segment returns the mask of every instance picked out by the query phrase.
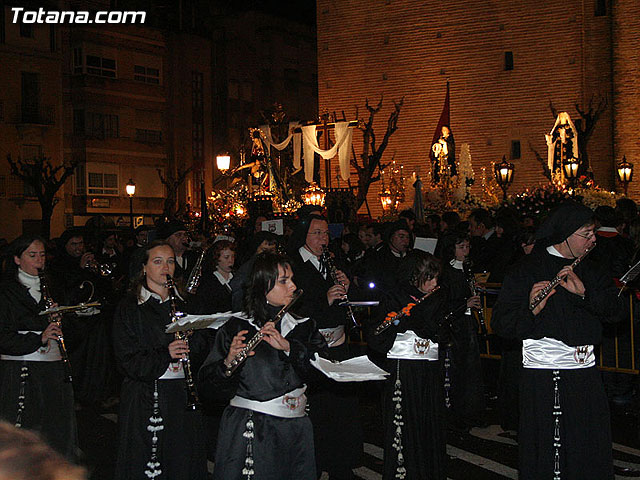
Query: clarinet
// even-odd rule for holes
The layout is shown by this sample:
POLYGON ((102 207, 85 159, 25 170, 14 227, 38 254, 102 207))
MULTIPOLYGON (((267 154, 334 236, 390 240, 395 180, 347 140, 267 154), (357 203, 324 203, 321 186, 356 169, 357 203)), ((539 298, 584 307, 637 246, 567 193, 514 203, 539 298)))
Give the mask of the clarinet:
MULTIPOLYGON (((59 335, 56 340, 59 348, 64 370, 64 383, 72 383, 72 372, 68 354, 65 344, 63 336, 59 335)), ((46 309, 52 308, 55 302, 50 295, 43 269, 38 269, 38 276, 40 280, 40 286, 42 298, 44 301, 46 309)), ((50 323, 54 323, 61 328, 60 314, 54 314, 48 314, 48 319, 50 323)))
MULTIPOLYGON (((562 279, 558 273, 550 282, 550 283, 541 290, 538 293, 530 303, 529 308, 532 311, 541 303, 560 282, 563 278, 562 279)), ((590 251, 593 247, 586 250, 582 255, 576 258, 570 266, 572 270, 579 264, 590 251)))
POLYGON ((374 335, 378 335, 390 327, 394 322, 398 321, 404 317, 409 316, 412 308, 418 305, 440 289, 439 284, 432 289, 427 292, 421 297, 414 302, 408 303, 399 313, 393 312, 389 312, 386 316, 385 320, 375 328, 374 335))
MULTIPOLYGON (((340 285, 346 290, 345 284, 338 279, 337 270, 335 263, 326 245, 323 245, 323 252, 320 261, 325 264, 329 273, 335 284, 340 285)), ((355 318, 352 307, 350 305, 346 305, 347 311, 347 320, 352 322, 355 327, 358 327, 358 324, 355 318)), ((345 301, 349 302, 348 298, 345 294, 345 301)))
MULTIPOLYGON (((246 344, 241 351, 237 353, 226 369, 225 374, 226 377, 230 377, 240 365, 246 361, 249 356, 250 352, 254 351, 256 347, 260 344, 264 336, 262 332, 258 331, 246 344)), ((298 289, 293 295, 288 304, 284 305, 272 320, 274 324, 278 324, 295 303, 301 296, 303 292, 303 289, 298 289)))
MULTIPOLYGON (((196 388, 189 355, 187 352, 184 357, 179 360, 184 367, 187 396, 187 402, 186 406, 188 410, 196 410, 199 406, 199 400, 196 388)), ((181 312, 177 311, 176 303, 177 291, 175 283, 172 277, 167 273, 167 279, 165 286, 169 289, 169 293, 171 305, 171 322, 174 323, 181 317, 185 315, 181 312)), ((175 332, 174 335, 176 340, 182 340, 186 342, 187 346, 189 345, 188 338, 191 333, 189 330, 184 332, 175 332)))
POLYGON ((187 282, 187 285, 185 289, 187 293, 194 294, 196 293, 200 282, 202 271, 202 266, 204 258, 207 252, 209 247, 206 247, 201 249, 199 256, 192 270, 187 282))
MULTIPOLYGON (((471 270, 473 263, 470 259, 466 259, 463 263, 463 271, 465 275, 471 291, 472 296, 477 296, 477 286, 476 279, 474 274, 471 270)), ((472 310, 476 313, 478 320, 480 328, 480 333, 484 338, 487 334, 487 329, 484 316, 484 313, 482 309, 473 308, 472 310)))

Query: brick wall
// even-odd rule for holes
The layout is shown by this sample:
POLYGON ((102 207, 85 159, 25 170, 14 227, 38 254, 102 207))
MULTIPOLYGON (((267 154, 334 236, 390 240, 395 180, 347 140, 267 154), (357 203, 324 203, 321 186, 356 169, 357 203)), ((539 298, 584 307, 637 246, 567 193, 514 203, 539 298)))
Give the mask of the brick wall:
MULTIPOLYGON (((574 120, 579 118, 574 104, 586 105, 592 95, 609 97, 609 105, 594 131, 589 150, 596 181, 607 188, 612 187, 611 53, 610 16, 594 16, 595 3, 572 0, 565 2, 515 0, 487 2, 471 0, 422 2, 406 0, 353 1, 343 2, 318 0, 318 66, 320 110, 345 111, 347 118, 355 117, 355 105, 359 105, 362 117, 365 97, 375 102, 384 94, 385 104, 377 122, 376 134, 382 136, 393 99, 405 98, 397 130, 386 152, 386 161, 395 153, 395 159, 405 165, 405 172, 419 171, 424 175, 429 167, 426 158, 444 100, 446 81, 451 83, 451 123, 458 150, 463 143, 470 144, 476 178, 480 173, 480 168, 509 155, 512 140, 521 141, 522 158, 513 160, 516 170, 512 193, 545 180, 528 143, 546 158, 545 134, 553 127, 554 119, 548 107, 551 100, 558 111, 568 111, 574 120), (513 52, 514 70, 505 70, 505 52, 513 52)), ((369 202, 378 214, 377 185, 370 190, 369 202)), ((361 136, 355 135, 354 143, 357 153, 361 148, 361 136)), ((637 0, 622 0, 632 9, 637 0)))

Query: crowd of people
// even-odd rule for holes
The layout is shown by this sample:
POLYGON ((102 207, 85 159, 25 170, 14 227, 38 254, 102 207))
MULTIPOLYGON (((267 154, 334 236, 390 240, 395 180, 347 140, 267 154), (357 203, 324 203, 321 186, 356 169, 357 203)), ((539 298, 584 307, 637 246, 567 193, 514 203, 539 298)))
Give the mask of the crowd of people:
MULTIPOLYGON (((503 208, 493 213, 479 207, 463 218, 454 211, 428 215, 423 223, 408 209, 395 222, 330 225, 321 208, 305 208, 295 219, 284 221, 284 236, 262 229, 268 215, 250 219, 244 227, 209 236, 176 219, 127 233, 94 224, 68 230, 52 241, 28 234, 13 240, 3 251, 3 282, 0 294, 0 418, 18 427, 35 430, 68 462, 80 461, 74 408, 108 408, 119 403, 116 479, 207 479, 207 459, 215 462, 214 479, 317 479, 325 471, 331 480, 352 479, 364 446, 356 383, 331 380, 310 364, 316 356, 339 362, 355 356, 354 341, 389 375, 380 388, 384 427, 384 479, 446 479, 446 429, 459 433, 484 424, 487 398, 479 347, 487 333, 498 336, 502 355, 498 389, 502 428, 516 433, 520 448, 520 478, 613 479, 608 402, 631 403, 636 384, 629 374, 601 374, 595 366, 594 347, 614 340, 613 326, 628 317, 628 303, 614 284, 640 257, 640 222, 635 203, 625 198, 615 208, 603 206, 594 210, 570 201, 549 213, 541 223, 503 208), (187 335, 166 334, 166 325, 184 313, 204 315, 233 312, 221 327, 194 330, 187 335), (479 273, 488 282, 502 285, 490 323, 485 321, 477 281, 479 273), (417 238, 437 239, 432 253, 413 246, 417 238), (89 305, 68 310, 58 307, 89 305)), ((625 336, 625 327, 615 330, 620 339, 625 336)))

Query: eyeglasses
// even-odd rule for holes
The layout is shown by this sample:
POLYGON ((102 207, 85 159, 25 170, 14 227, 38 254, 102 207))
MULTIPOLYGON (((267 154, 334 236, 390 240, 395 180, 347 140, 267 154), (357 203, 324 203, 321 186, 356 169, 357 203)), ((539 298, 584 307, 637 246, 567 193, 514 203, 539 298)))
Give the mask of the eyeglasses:
POLYGON ((587 234, 584 234, 576 232, 573 234, 575 235, 588 240, 593 239, 595 236, 595 232, 592 231, 587 234))
POLYGON ((328 231, 314 230, 316 231, 308 232, 308 235, 325 235, 329 235, 329 231, 327 230, 328 231))

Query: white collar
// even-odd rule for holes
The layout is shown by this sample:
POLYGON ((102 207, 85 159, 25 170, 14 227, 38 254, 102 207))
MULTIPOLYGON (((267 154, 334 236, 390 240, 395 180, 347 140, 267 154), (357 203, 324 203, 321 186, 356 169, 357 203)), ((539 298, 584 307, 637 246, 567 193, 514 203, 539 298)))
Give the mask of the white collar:
POLYGON ((30 289, 35 288, 39 289, 40 285, 40 280, 39 276, 35 276, 27 273, 20 268, 18 268, 18 279, 20 283, 30 289))
POLYGON ((450 262, 450 264, 454 269, 463 270, 463 261, 458 260, 454 258, 450 262))
POLYGON ((566 258, 568 257, 564 257, 553 245, 546 247, 547 252, 552 255, 558 257, 562 258, 566 258))
MULTIPOLYGON (((138 297, 138 305, 145 303, 151 298, 157 299, 159 303, 163 303, 170 300, 170 294, 164 301, 160 295, 150 290, 143 285, 141 288, 140 293, 138 297)), ((183 301, 182 297, 178 293, 176 297, 183 301)))
POLYGON ((223 275, 216 269, 214 272, 214 276, 219 280, 221 284, 225 285, 229 285, 230 282, 233 277, 233 273, 230 273, 228 279, 225 279, 223 275))
POLYGON ((407 254, 405 252, 404 256, 402 253, 398 252, 396 252, 393 248, 389 247, 390 250, 393 255, 398 258, 405 258, 403 257, 407 254))
POLYGON ((303 261, 304 262, 311 261, 315 264, 319 264, 319 260, 318 257, 311 252, 303 245, 303 246, 299 248, 299 253, 303 261))
POLYGON ((483 235, 483 237, 486 241, 487 240, 492 236, 496 229, 492 228, 483 235))

